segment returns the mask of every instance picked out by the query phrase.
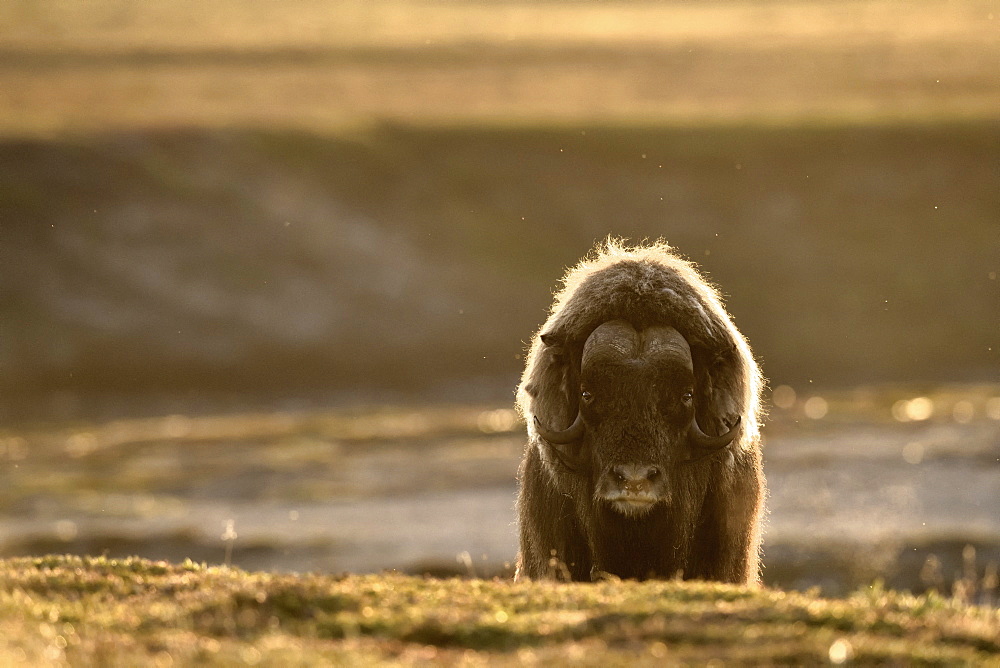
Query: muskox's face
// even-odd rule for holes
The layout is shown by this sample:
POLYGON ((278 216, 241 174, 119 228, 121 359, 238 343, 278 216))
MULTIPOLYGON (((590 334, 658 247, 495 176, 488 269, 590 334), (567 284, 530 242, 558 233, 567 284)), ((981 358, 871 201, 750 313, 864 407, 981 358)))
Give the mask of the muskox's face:
POLYGON ((700 430, 695 419, 695 378, 690 346, 673 327, 655 326, 636 331, 628 322, 610 321, 596 328, 584 345, 580 368, 579 413, 571 428, 561 432, 550 432, 538 425, 539 434, 556 448, 557 454, 581 475, 590 475, 596 502, 608 504, 618 512, 631 516, 643 515, 659 504, 669 504, 676 475, 691 462, 729 445, 736 436, 737 425, 723 436, 709 437, 700 430))
POLYGON ((595 498, 628 515, 643 514, 659 503, 669 502, 671 472, 690 456, 686 435, 694 413, 693 400, 694 372, 689 344, 674 328, 650 327, 638 332, 626 322, 612 321, 597 328, 586 342, 582 355, 580 411, 586 428, 582 456, 590 456, 594 478, 595 498))

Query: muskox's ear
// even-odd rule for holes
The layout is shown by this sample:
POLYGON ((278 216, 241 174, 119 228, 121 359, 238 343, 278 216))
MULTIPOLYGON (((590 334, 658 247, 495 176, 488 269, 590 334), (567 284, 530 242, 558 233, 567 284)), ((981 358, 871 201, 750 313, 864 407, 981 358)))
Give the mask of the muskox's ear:
POLYGON ((565 336, 560 333, 551 331, 549 332, 540 333, 539 337, 542 343, 542 344, 556 352, 562 352, 565 346, 565 336))
POLYGON ((736 351, 695 349, 693 353, 695 372, 696 394, 696 417, 701 428, 711 435, 723 434, 740 418, 744 408, 742 404, 744 372, 736 351))
POLYGON ((561 430, 566 428, 574 421, 578 409, 579 379, 579 361, 566 343, 565 337, 557 333, 551 331, 539 334, 539 341, 532 353, 529 373, 524 382, 523 389, 530 398, 530 414, 539 420, 542 425, 551 430, 561 430))

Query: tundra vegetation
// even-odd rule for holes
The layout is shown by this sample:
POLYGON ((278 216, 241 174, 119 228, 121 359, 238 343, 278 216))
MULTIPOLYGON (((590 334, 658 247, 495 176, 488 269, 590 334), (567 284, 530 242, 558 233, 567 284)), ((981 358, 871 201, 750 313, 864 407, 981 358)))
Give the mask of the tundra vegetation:
POLYGON ((917 597, 871 586, 842 599, 825 599, 812 592, 790 592, 717 583, 675 581, 568 583, 423 578, 396 574, 362 575, 272 574, 187 562, 175 564, 134 559, 50 556, 0 560, 0 661, 5 665, 59 666, 146 665, 261 665, 265 666, 352 665, 565 665, 662 665, 668 663, 808 664, 889 663, 1000 665, 1000 610, 968 606, 933 593, 917 597))

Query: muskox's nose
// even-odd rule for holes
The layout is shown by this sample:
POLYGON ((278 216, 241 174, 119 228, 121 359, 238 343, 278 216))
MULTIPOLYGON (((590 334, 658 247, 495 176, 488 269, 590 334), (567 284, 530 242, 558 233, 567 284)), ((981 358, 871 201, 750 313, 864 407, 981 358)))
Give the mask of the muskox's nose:
POLYGON ((661 476, 661 469, 656 466, 631 464, 613 466, 612 471, 622 491, 626 494, 645 494, 650 492, 654 482, 661 476))

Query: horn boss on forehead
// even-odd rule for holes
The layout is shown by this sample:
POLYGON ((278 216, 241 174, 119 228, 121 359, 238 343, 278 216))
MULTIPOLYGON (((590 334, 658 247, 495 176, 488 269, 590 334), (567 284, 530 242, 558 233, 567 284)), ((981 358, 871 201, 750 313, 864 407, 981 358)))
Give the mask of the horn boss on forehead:
POLYGON ((662 243, 630 249, 609 241, 593 256, 570 271, 540 335, 534 338, 518 394, 518 406, 529 424, 529 441, 519 474, 518 508, 520 529, 519 577, 543 577, 554 572, 568 573, 572 579, 587 580, 597 571, 628 577, 686 577, 749 583, 758 581, 760 532, 764 493, 758 420, 762 379, 746 341, 733 324, 716 293, 691 266, 662 243), (552 570, 553 556, 566 567, 552 570))
POLYGON ((669 326, 654 326, 643 329, 640 334, 630 323, 620 320, 613 320, 599 325, 587 339, 582 352, 582 366, 606 359, 633 359, 644 358, 652 360, 663 358, 672 358, 687 364, 689 369, 693 367, 690 346, 678 330, 669 326))

